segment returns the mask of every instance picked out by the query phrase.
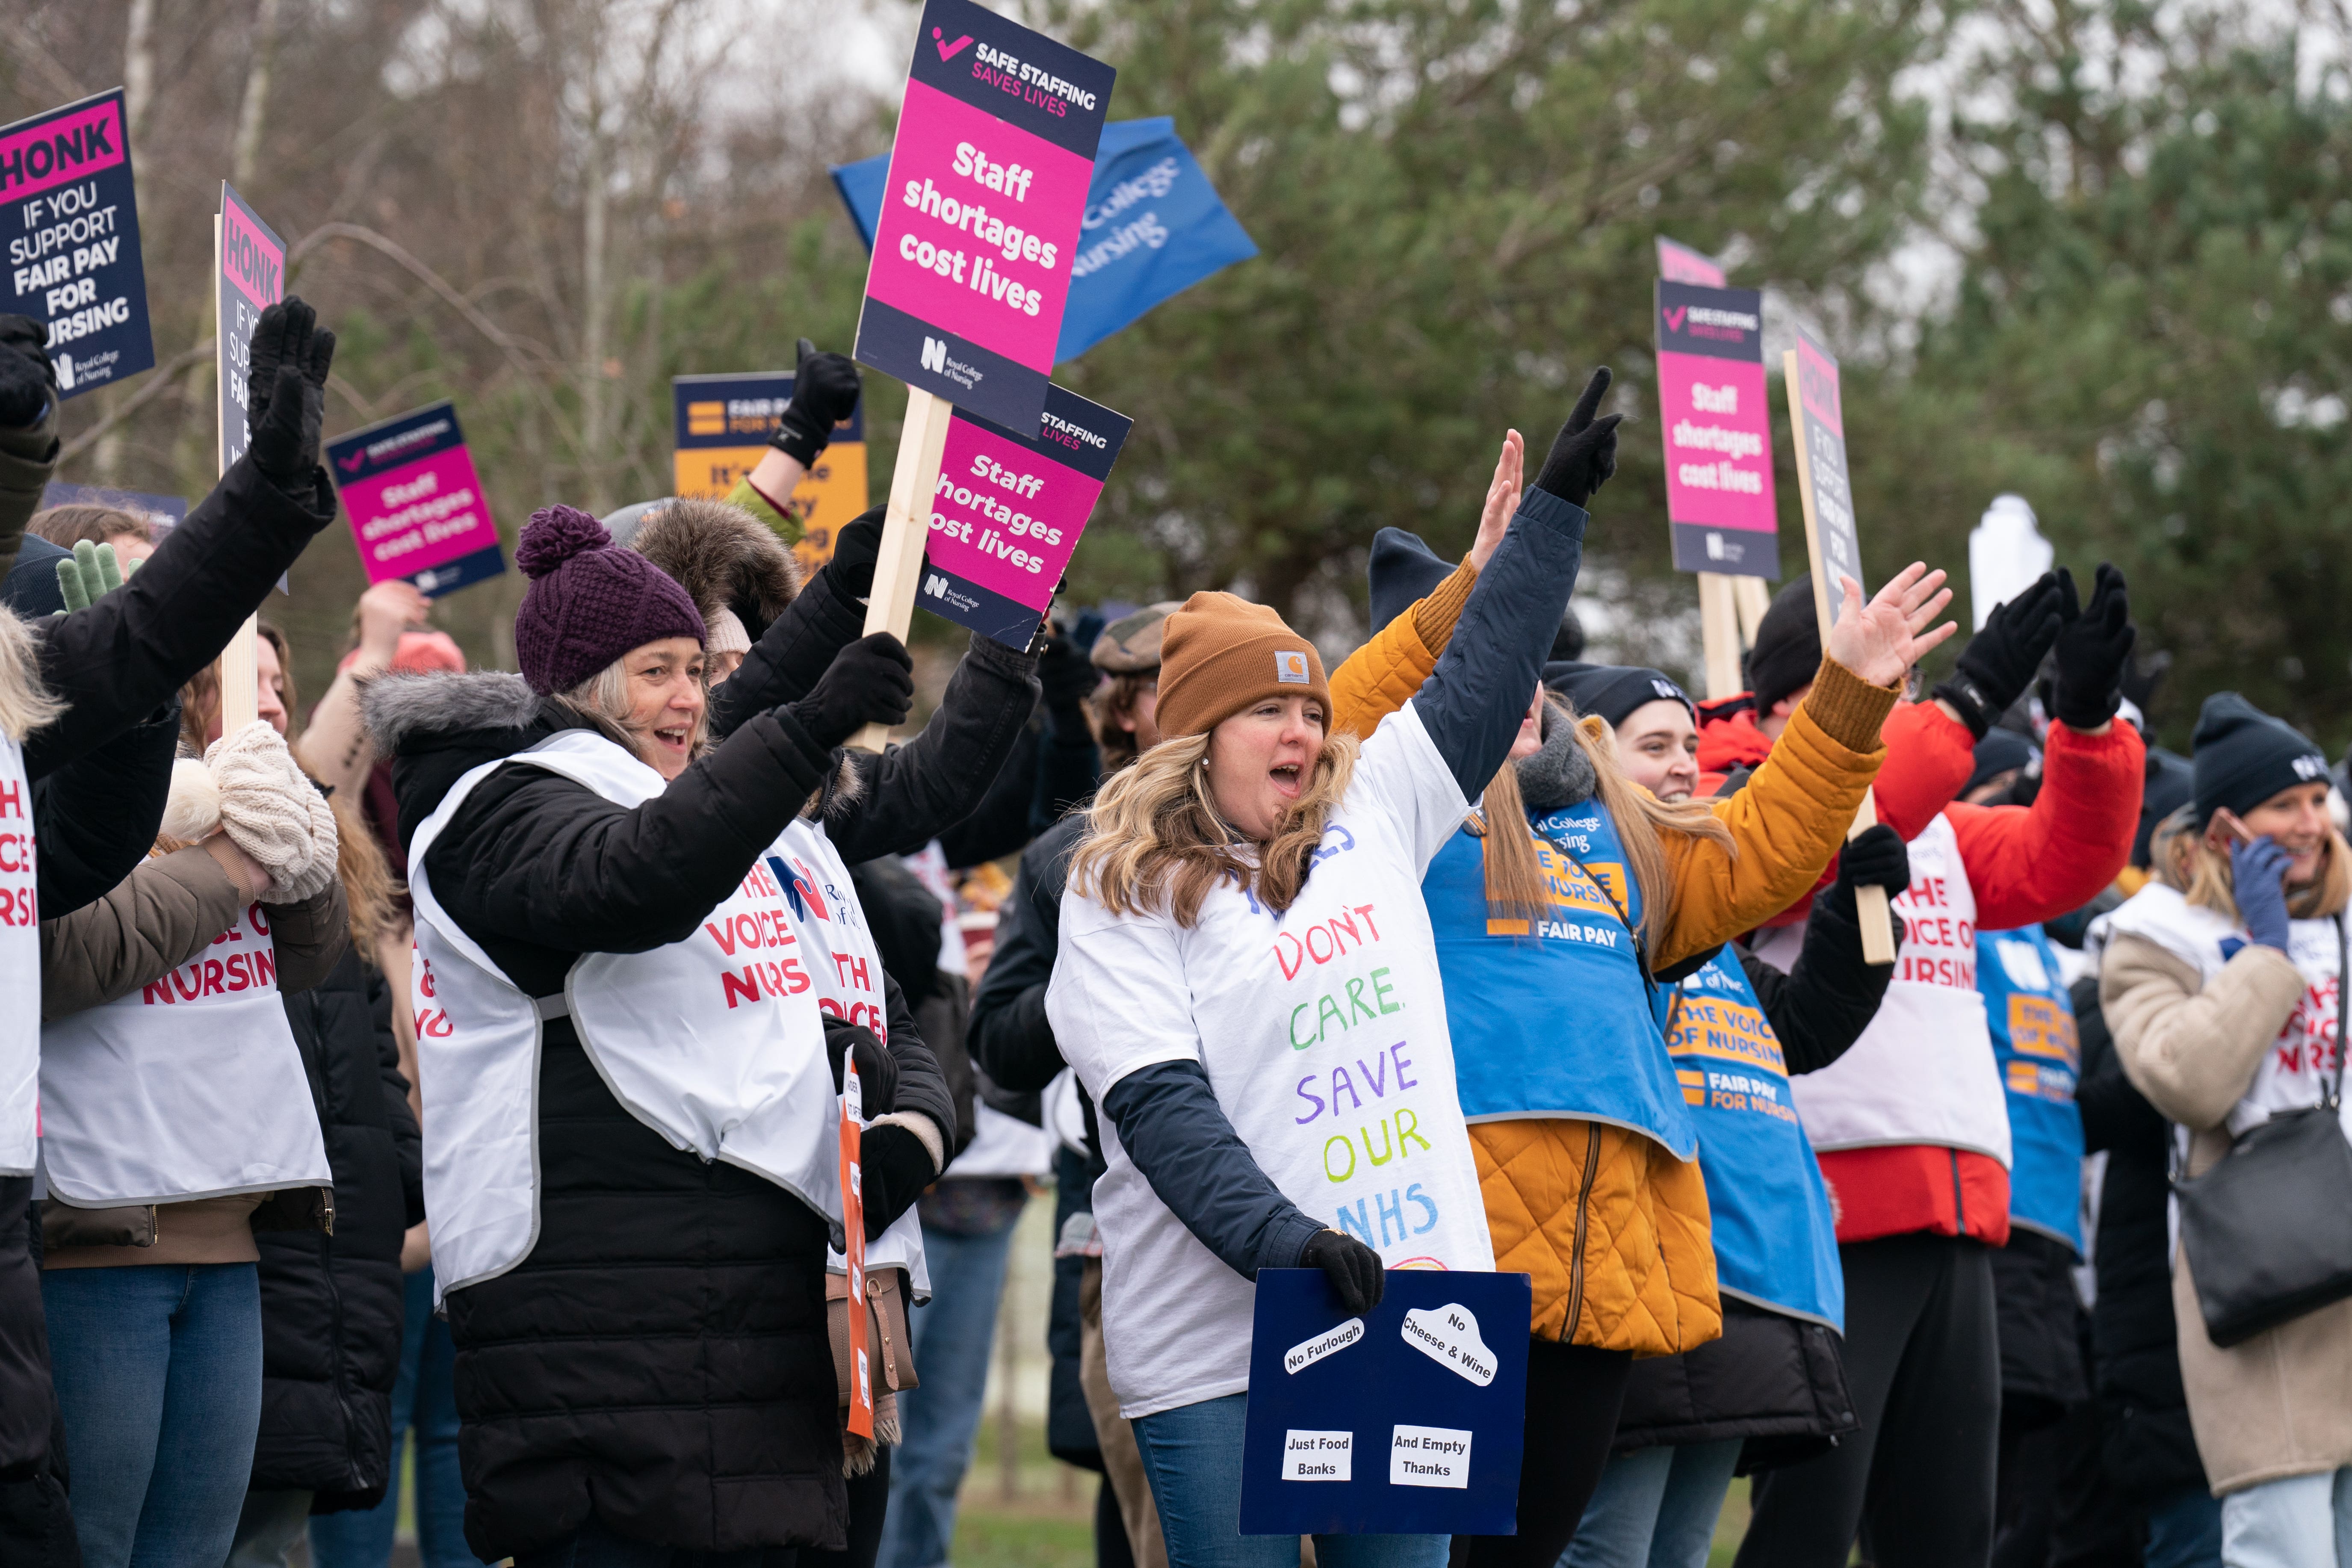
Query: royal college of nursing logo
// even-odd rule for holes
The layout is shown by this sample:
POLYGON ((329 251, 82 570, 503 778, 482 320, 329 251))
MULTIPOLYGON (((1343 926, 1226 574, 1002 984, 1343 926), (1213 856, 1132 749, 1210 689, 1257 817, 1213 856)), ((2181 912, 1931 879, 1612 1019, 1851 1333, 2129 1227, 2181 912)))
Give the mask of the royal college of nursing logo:
POLYGON ((1275 655, 1276 665, 1276 676, 1278 682, 1291 684, 1311 684, 1307 655, 1303 652, 1277 650, 1275 655))

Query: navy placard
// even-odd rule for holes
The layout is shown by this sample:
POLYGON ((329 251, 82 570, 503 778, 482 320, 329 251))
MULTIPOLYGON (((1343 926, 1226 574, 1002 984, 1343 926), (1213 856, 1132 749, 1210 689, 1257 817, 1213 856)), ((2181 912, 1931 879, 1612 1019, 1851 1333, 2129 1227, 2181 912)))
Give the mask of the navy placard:
POLYGON ((0 231, 7 239, 8 311, 43 321, 49 329, 47 348, 64 399, 119 382, 154 365, 130 147, 124 127, 123 91, 118 88, 0 128, 0 231))
POLYGON ((1242 1534, 1514 1534, 1523 1447, 1531 1289, 1528 1275, 1390 1269, 1381 1305, 1359 1318, 1346 1312, 1321 1270, 1262 1270, 1256 1281, 1240 1518, 1242 1534))
POLYGON ((910 70, 912 79, 1087 159, 1096 157, 1116 76, 1115 68, 969 0, 928 0, 910 70))

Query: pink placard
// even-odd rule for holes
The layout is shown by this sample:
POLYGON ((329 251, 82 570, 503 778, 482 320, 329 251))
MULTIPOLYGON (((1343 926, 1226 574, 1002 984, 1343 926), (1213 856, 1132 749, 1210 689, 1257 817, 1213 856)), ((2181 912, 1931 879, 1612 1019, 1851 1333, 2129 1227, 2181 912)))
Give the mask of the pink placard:
POLYGON ((867 291, 870 297, 925 321, 950 322, 971 342, 1042 373, 1052 369, 1093 163, 918 81, 909 80, 892 154, 889 185, 877 223, 867 291))
POLYGON ((344 485, 341 492, 370 583, 408 576, 459 557, 499 546, 499 537, 467 448, 458 446, 402 466, 387 474, 344 485))
POLYGON ((223 276, 257 308, 278 302, 283 296, 284 249, 266 232, 248 221, 237 201, 226 201, 222 212, 222 270, 223 276))
POLYGON ((1673 522, 1769 532, 1776 529, 1765 371, 1761 363, 1662 351, 1657 356, 1663 418, 1669 516, 1673 522))
POLYGON ((108 98, 82 110, 68 112, 0 136, 0 199, 18 200, 122 163, 125 154, 119 98, 108 98))
POLYGON ((1071 467, 1046 461, 968 420, 950 423, 935 496, 927 553, 928 562, 992 593, 1037 611, 1046 608, 1104 484, 1071 467))

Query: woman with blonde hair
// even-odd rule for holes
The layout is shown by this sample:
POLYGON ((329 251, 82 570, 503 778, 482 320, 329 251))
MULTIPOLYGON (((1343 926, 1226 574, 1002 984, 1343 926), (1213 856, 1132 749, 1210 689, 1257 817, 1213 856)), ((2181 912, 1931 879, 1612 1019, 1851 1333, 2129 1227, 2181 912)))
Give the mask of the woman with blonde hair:
MULTIPOLYGON (((1226 594, 1197 593, 1166 621, 1156 714, 1162 741, 1107 783, 1090 810, 1091 836, 1073 856, 1046 1013, 1062 1049, 1099 1109, 1107 1173, 1096 1184, 1108 1379, 1134 1431, 1175 1568, 1224 1568, 1296 1561, 1296 1542, 1239 1533, 1240 1458, 1255 1276, 1261 1268, 1319 1268, 1349 1312, 1378 1304, 1386 1264, 1492 1269, 1420 877, 1507 751, 1580 559, 1586 499, 1613 471, 1617 417, 1594 418, 1609 377, 1596 373, 1470 596, 1451 645, 1418 693, 1365 737, 1327 731, 1332 702, 1317 650, 1271 610, 1226 594), (1376 1100, 1386 1127, 1412 1148, 1410 1172, 1325 1168, 1326 1127, 1308 1093, 1345 1050, 1380 1062, 1376 1100)), ((1318 1536, 1325 1568, 1438 1564, 1448 1552, 1443 1535, 1318 1536)))
MULTIPOLYGON (((2154 846, 2164 874, 2108 917, 2100 974, 2101 1002, 2130 1082, 2186 1133, 2188 1175, 2208 1172, 2245 1131, 2276 1114, 2315 1107, 2340 1090, 2345 1050, 2341 988, 2352 852, 2327 816, 2327 763, 2317 744, 2229 691, 2207 699, 2194 733, 2195 795, 2188 831, 2168 831, 2154 846)), ((2221 1507, 2222 1557, 2233 1568, 2352 1563, 2352 1300, 2338 1300, 2222 1349, 2207 1333, 2193 1278, 2200 1262, 2185 1242, 2177 1250, 2173 1279, 2181 1373, 2198 1450, 2221 1507)))
MULTIPOLYGON (((1744 790, 1722 801, 1663 801, 1629 777, 1607 717, 1578 717, 1537 689, 1505 765, 1431 865, 1423 887, 1433 925, 1496 1267, 1533 1277, 1529 1379, 1517 1534, 1470 1540, 1468 1561, 1549 1568, 1569 1542, 1607 1460, 1633 1356, 1688 1352, 1723 1331, 1694 1095, 1706 1098, 1709 1075, 1670 1056, 1665 1033, 1670 978, 1802 895, 1832 858, 1884 755, 1878 734, 1909 667, 1955 628, 1925 629, 1950 599, 1938 574, 1913 564, 1865 605, 1852 582, 1814 681, 1777 748, 1744 790)), ((1779 1050, 1749 1045, 1759 1061, 1779 1050)))

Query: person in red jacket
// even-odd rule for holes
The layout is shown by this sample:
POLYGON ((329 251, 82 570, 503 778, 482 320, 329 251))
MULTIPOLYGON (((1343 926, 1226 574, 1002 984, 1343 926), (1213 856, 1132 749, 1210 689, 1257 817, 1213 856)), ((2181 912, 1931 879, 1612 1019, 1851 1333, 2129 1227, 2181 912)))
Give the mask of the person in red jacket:
MULTIPOLYGON (((1876 789, 1879 814, 1909 841, 1911 884, 1895 904, 1905 934, 1880 1014, 1843 1058, 1794 1085, 1797 1107, 1831 1193, 1846 1287, 1845 1363, 1862 1436, 1828 1454, 1763 1477, 1738 1564, 1844 1564, 1861 1530, 1872 1561, 1885 1568, 1985 1563, 1993 1542, 2000 1376, 1990 1249, 2007 1242, 2009 1136, 2005 1100, 1975 980, 1976 930, 2025 926, 2077 908, 2107 884, 2126 861, 2137 824, 2145 749, 2136 729, 2114 722, 2134 636, 2122 574, 2102 564, 2088 607, 2080 606, 2071 575, 2056 573, 1992 614, 1929 702, 1899 707, 1884 730, 1888 753, 1876 789), (2042 787, 2031 807, 1959 805, 1977 739, 2023 690, 2053 647, 2057 671, 2042 787)), ((1818 641, 1809 584, 1800 584, 1768 613, 1750 661, 1753 705, 1701 729, 1703 767, 1767 751, 1790 694, 1784 671, 1818 641)), ((1802 920, 1759 933, 1755 951, 1786 968, 1802 943, 1802 920)))

